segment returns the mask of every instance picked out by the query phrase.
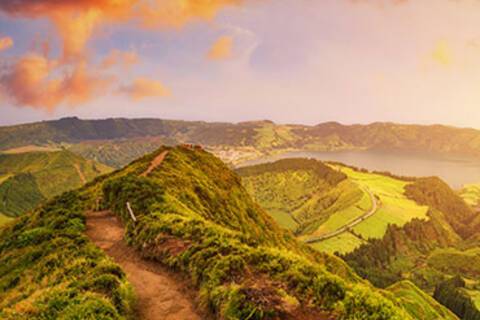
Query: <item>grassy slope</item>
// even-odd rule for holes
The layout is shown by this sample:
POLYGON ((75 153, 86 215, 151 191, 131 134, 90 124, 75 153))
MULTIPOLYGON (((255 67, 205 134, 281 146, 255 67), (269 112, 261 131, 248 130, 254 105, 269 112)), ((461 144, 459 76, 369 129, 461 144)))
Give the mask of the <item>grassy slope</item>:
POLYGON ((0 229, 0 318, 8 320, 74 319, 97 320, 123 320, 132 316, 133 293, 122 270, 117 266, 89 241, 84 234, 85 226, 84 212, 86 203, 78 192, 71 192, 58 197, 42 207, 7 224, 0 229))
POLYGON ((160 167, 147 178, 138 177, 161 150, 130 165, 127 169, 111 175, 105 182, 104 189, 106 204, 110 206, 126 220, 128 233, 126 237, 146 255, 163 262, 188 275, 199 289, 202 301, 219 317, 235 319, 259 319, 276 314, 288 314, 300 306, 314 312, 316 307, 343 314, 344 319, 363 317, 367 319, 408 319, 409 317, 367 286, 361 284, 344 263, 334 257, 318 253, 296 242, 290 234, 280 229, 262 209, 252 201, 240 183, 240 179, 226 168, 222 162, 205 152, 177 148, 171 150, 160 167), (129 220, 124 208, 127 200, 131 202, 140 222, 134 227, 129 220), (176 242, 182 250, 174 252, 162 248, 163 241, 176 242))
POLYGON ((389 224, 402 226, 413 219, 428 219, 427 215, 428 207, 419 205, 412 200, 408 199, 404 194, 404 189, 408 182, 379 174, 357 171, 348 167, 341 167, 342 172, 346 174, 350 179, 361 186, 369 189, 379 200, 380 207, 374 215, 353 228, 354 231, 365 239, 374 238, 383 238, 389 224))
POLYGON ((419 289, 411 281, 401 281, 387 288, 387 290, 393 293, 400 299, 401 303, 416 319, 427 320, 436 320, 440 319, 447 320, 455 320, 459 318, 431 297, 419 289))
POLYGON ((4 179, 0 185, 0 196, 3 200, 3 211, 0 205, 0 211, 6 214, 14 216, 18 215, 33 208, 46 198, 50 198, 72 189, 77 188, 83 184, 83 177, 88 181, 99 175, 111 171, 109 167, 83 158, 68 151, 56 151, 54 152, 33 152, 13 154, 0 154, 0 175, 9 179, 4 179))
POLYGON ((345 254, 354 250, 366 242, 355 235, 350 232, 346 232, 339 235, 329 239, 311 244, 312 247, 321 252, 325 252, 331 254, 337 253, 345 254))
POLYGON ((278 223, 286 228, 303 234, 310 233, 321 221, 325 221, 332 214, 356 202, 361 196, 359 190, 345 180, 345 176, 331 169, 320 162, 314 160, 300 159, 286 159, 277 161, 271 164, 265 164, 238 169, 237 171, 242 177, 243 184, 256 201, 269 211, 278 223))
POLYGON ((45 199, 39 188, 34 176, 29 173, 21 173, 13 176, 0 184, 0 212, 10 216, 17 216, 22 213, 32 210, 34 208, 45 199))
POLYGON ((291 230, 296 230, 302 239, 313 236, 317 236, 334 231, 368 211, 372 205, 370 197, 365 190, 370 190, 378 199, 379 208, 374 215, 353 228, 353 233, 346 233, 315 244, 314 248, 331 253, 337 251, 343 253, 350 252, 364 243, 366 239, 383 237, 389 224, 401 226, 416 218, 423 219, 428 219, 427 215, 428 207, 419 205, 404 195, 404 189, 408 182, 384 175, 358 171, 351 168, 338 165, 332 165, 332 172, 342 171, 348 178, 334 186, 330 185, 306 166, 302 167, 293 167, 295 160, 281 160, 271 164, 243 168, 237 171, 243 176, 243 182, 249 192, 276 220, 279 224, 291 230), (271 166, 278 166, 284 164, 283 170, 273 170, 271 166), (247 174, 250 169, 258 168, 254 174, 247 174))

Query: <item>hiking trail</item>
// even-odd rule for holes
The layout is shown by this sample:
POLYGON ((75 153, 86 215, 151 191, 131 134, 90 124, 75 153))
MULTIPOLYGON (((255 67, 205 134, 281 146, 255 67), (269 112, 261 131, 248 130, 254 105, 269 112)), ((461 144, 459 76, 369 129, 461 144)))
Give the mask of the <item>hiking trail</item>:
POLYGON ((162 266, 157 263, 143 259, 138 252, 123 241, 124 229, 116 216, 108 210, 100 212, 87 212, 87 225, 86 234, 91 240, 118 264, 122 267, 134 289, 137 297, 137 306, 139 319, 148 320, 201 320, 202 318, 195 310, 193 300, 194 294, 183 281, 178 279, 162 266))
POLYGON ((150 165, 146 171, 141 174, 142 177, 146 177, 146 176, 158 167, 159 167, 165 158, 169 151, 167 150, 165 150, 155 158, 154 158, 150 164, 150 165))

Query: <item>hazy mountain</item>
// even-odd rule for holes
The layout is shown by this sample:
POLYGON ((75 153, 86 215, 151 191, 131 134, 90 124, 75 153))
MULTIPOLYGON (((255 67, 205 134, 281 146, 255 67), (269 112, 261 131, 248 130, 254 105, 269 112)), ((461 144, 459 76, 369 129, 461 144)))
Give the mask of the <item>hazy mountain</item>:
POLYGON ((297 125, 277 125, 270 121, 259 121, 236 123, 211 123, 195 121, 184 121, 153 119, 127 119, 83 120, 76 118, 63 118, 65 119, 4 127, 0 127, 0 150, 32 145, 64 145, 84 156, 117 167, 127 164, 141 153, 148 153, 163 144, 174 144, 186 142, 200 144, 219 152, 225 147, 238 151, 232 155, 225 155, 225 159, 236 163, 244 154, 245 158, 289 150, 331 151, 336 150, 381 150, 391 152, 412 152, 445 157, 465 157, 480 158, 480 131, 439 125, 426 126, 416 125, 404 125, 392 123, 375 123, 367 125, 344 125, 332 122, 324 123, 315 126, 297 125))

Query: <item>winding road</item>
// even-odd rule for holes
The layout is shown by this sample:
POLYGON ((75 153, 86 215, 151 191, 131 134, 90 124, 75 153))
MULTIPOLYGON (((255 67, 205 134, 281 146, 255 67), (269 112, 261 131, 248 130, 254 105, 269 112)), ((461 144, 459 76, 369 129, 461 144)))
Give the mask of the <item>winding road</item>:
POLYGON ((345 232, 359 224, 370 217, 376 212, 378 208, 378 204, 376 199, 373 193, 368 189, 364 187, 364 191, 368 193, 370 197, 372 204, 372 208, 367 212, 361 216, 351 221, 345 225, 332 232, 319 236, 310 238, 303 241, 306 243, 311 243, 320 242, 332 238, 341 234, 345 232))

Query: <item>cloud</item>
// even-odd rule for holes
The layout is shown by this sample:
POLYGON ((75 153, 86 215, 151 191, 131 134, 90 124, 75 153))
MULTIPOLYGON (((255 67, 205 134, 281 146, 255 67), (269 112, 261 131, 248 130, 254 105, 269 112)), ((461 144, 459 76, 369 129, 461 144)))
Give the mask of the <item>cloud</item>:
POLYGON ((96 74, 89 71, 86 63, 80 63, 70 66, 66 69, 55 60, 50 60, 43 56, 36 54, 27 54, 18 59, 17 61, 1 70, 0 77, 0 90, 4 96, 14 104, 20 106, 24 106, 51 111, 59 104, 64 103, 73 106, 87 102, 97 97, 106 91, 112 82, 113 79, 96 74))
POLYGON ((13 43, 13 39, 7 36, 5 37, 0 38, 0 52, 5 50, 13 46, 14 42, 13 43))
POLYGON ((103 59, 100 65, 101 68, 106 69, 116 66, 129 67, 138 63, 139 59, 138 55, 132 51, 122 51, 114 49, 103 59))
POLYGON ((150 97, 166 97, 171 95, 170 90, 164 86, 161 82, 155 80, 144 78, 137 78, 130 85, 124 86, 119 89, 119 93, 126 94, 132 99, 138 101, 150 97))
MULTIPOLYGON (((238 5, 244 0, 61 0, 0 0, 0 13, 14 18, 47 19, 53 24, 62 41, 62 54, 55 60, 50 60, 48 43, 42 48, 43 54, 27 54, 14 60, 0 71, 0 94, 6 95, 15 105, 46 109, 51 111, 57 106, 63 103, 74 105, 86 102, 105 92, 106 88, 115 80, 98 73, 117 65, 127 67, 138 62, 137 53, 114 50, 100 62, 98 72, 92 72, 93 67, 89 63, 90 56, 87 47, 88 42, 98 29, 107 24, 129 24, 142 28, 180 28, 191 22, 203 20, 208 21, 214 18, 220 10, 227 6, 238 5)), ((131 86, 123 87, 122 91, 137 100, 150 96, 166 96, 170 93, 160 82, 139 78, 131 86)), ((3 50, 10 45, 6 39, 3 50)))
POLYGON ((233 45, 233 41, 232 37, 226 36, 222 36, 213 44, 209 51, 207 55, 208 59, 213 60, 222 60, 226 59, 231 58, 232 54, 233 45))
POLYGON ((14 17, 41 18, 47 17, 55 26, 63 42, 63 56, 64 60, 80 59, 84 58, 86 45, 96 28, 105 23, 111 23, 133 21, 144 27, 157 28, 179 28, 190 22, 197 20, 210 20, 214 18, 218 11, 227 6, 240 4, 242 0, 61 0, 1 0, 0 5, 0 11, 14 17))

